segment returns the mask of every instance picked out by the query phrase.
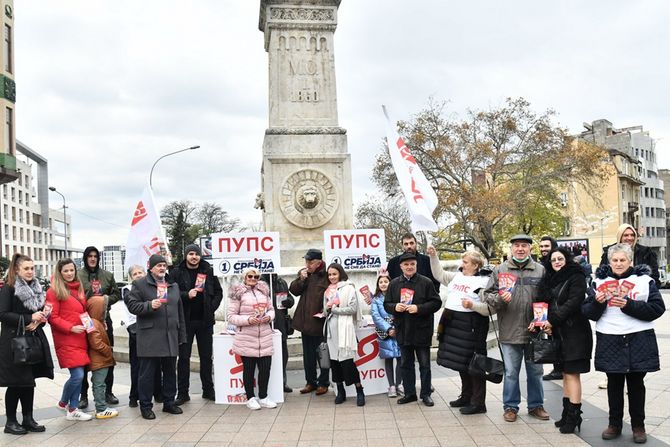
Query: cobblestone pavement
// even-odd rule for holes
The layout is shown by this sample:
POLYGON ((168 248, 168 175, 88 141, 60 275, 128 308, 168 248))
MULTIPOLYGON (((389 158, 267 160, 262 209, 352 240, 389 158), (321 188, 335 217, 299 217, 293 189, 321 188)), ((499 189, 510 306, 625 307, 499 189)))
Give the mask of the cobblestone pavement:
MULTIPOLYGON (((503 420, 501 403, 502 385, 489 384, 487 392, 488 414, 464 416, 446 403, 459 395, 459 379, 456 373, 433 364, 434 407, 430 408, 414 403, 401 406, 384 395, 368 396, 366 407, 356 407, 355 400, 349 399, 342 405, 334 406, 332 392, 324 396, 303 396, 296 392, 286 395, 286 402, 273 410, 265 409, 253 412, 242 406, 216 405, 193 393, 191 401, 183 406, 184 415, 172 415, 160 412, 160 405, 154 407, 157 417, 154 421, 142 420, 138 409, 126 407, 129 384, 128 364, 119 364, 115 373, 115 392, 121 400, 119 418, 69 423, 55 406, 67 376, 67 371, 59 370, 54 381, 39 379, 36 393, 36 419, 48 426, 45 433, 20 436, 0 434, 0 445, 30 446, 43 444, 52 447, 71 445, 79 447, 96 446, 328 446, 344 444, 348 447, 365 446, 493 446, 498 447, 523 445, 570 446, 594 445, 617 446, 632 446, 630 426, 624 427, 624 434, 617 441, 601 441, 600 434, 607 424, 607 392, 596 387, 604 378, 604 374, 592 372, 583 376, 584 420, 581 434, 561 435, 551 421, 539 421, 528 416, 523 401, 517 423, 508 423, 503 420)), ((656 324, 663 370, 648 375, 645 381, 647 389, 646 421, 649 440, 647 446, 670 445, 670 372, 667 361, 670 356, 670 313, 666 313, 656 324)), ((562 390, 558 382, 545 382, 545 407, 555 419, 560 414, 562 390)), ((303 384, 302 371, 289 371, 289 384, 298 389, 303 384)), ((192 391, 201 389, 197 374, 192 374, 192 391)), ((4 414, 4 389, 0 389, 0 414, 4 414)), ((670 305, 670 292, 664 292, 666 303, 670 305)))

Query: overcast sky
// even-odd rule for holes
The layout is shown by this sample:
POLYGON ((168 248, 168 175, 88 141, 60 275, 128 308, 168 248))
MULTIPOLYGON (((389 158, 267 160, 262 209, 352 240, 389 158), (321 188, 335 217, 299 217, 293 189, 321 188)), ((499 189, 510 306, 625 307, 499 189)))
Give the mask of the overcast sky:
MULTIPOLYGON (((49 159, 50 184, 66 194, 73 222, 74 246, 125 244, 133 210, 155 160, 165 153, 198 144, 201 149, 167 158, 156 166, 153 181, 159 208, 172 200, 216 201, 247 224, 261 221, 261 213, 253 208, 255 195, 260 191, 261 146, 267 123, 267 59, 258 25, 259 0, 145 0, 139 1, 35 0, 15 4, 16 119, 18 139, 49 159)), ((380 105, 386 103, 395 119, 406 119, 426 105, 429 96, 450 101, 449 111, 461 114, 467 109, 500 106, 506 97, 524 96, 538 113, 548 108, 558 111, 560 124, 578 133, 584 122, 606 117, 617 127, 643 125, 657 141, 659 168, 670 168, 670 89, 668 85, 670 61, 670 1, 537 1, 343 0, 334 42, 340 125, 347 129, 353 172, 353 193, 356 204, 375 191, 369 176, 385 130, 380 105)), ((60 207, 60 196, 52 197, 52 207, 60 207)))

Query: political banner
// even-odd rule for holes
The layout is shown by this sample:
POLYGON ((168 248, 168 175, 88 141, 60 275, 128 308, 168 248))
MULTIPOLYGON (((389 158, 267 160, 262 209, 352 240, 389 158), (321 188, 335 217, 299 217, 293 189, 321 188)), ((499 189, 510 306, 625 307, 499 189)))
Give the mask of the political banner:
MULTIPOLYGON (((354 360, 360 375, 361 383, 367 395, 387 393, 388 389, 388 382, 385 371, 385 360, 379 357, 379 349, 378 338, 374 326, 357 327, 356 334, 358 341, 359 339, 358 348, 354 360)), ((356 390, 354 385, 345 387, 347 396, 356 396, 356 390)))
MULTIPOLYGON (((232 350, 234 335, 229 333, 213 335, 213 358, 216 404, 245 404, 247 400, 244 388, 242 359, 239 355, 234 354, 232 350)), ((268 389, 268 396, 274 403, 280 403, 284 401, 283 386, 283 376, 281 332, 276 329, 273 333, 273 352, 268 389)), ((259 370, 256 370, 254 378, 255 395, 258 396, 257 374, 259 370)))
POLYGON ((421 170, 416 160, 407 147, 404 141, 398 134, 389 117, 386 107, 382 106, 387 122, 387 145, 394 170, 401 189, 406 200, 411 220, 411 227, 413 232, 422 231, 437 231, 438 227, 432 215, 438 203, 437 195, 421 170))
POLYGON ((160 218, 155 203, 151 187, 147 185, 143 191, 142 195, 135 208, 126 245, 126 252, 124 270, 126 270, 133 265, 139 265, 146 269, 149 257, 153 254, 163 254, 171 264, 171 256, 167 248, 166 238, 162 228, 160 218))
POLYGON ((352 270, 373 269, 377 270, 386 264, 385 234, 383 229, 357 229, 353 230, 324 230, 324 236, 325 258, 326 265, 335 262, 341 264, 345 270, 352 270))
POLYGON ((278 232, 245 232, 243 233, 216 233, 211 235, 212 264, 215 271, 222 276, 240 274, 247 268, 254 267, 262 273, 276 273, 281 266, 280 259, 280 238, 278 232))

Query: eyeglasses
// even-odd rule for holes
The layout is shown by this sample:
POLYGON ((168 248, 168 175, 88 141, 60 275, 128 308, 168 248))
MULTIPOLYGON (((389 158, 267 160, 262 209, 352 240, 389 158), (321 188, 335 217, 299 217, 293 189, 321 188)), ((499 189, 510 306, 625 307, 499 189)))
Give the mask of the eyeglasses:
POLYGON ((256 279, 256 280, 260 279, 260 275, 246 275, 246 278, 251 279, 256 279))

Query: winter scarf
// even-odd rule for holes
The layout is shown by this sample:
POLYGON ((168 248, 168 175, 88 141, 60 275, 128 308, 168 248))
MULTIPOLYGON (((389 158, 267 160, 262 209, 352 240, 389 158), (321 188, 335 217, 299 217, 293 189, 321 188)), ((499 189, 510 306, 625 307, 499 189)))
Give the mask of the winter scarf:
POLYGON ((15 294, 26 308, 34 312, 42 310, 45 303, 45 295, 39 282, 35 278, 28 284, 21 278, 17 276, 14 287, 15 289, 15 294))

